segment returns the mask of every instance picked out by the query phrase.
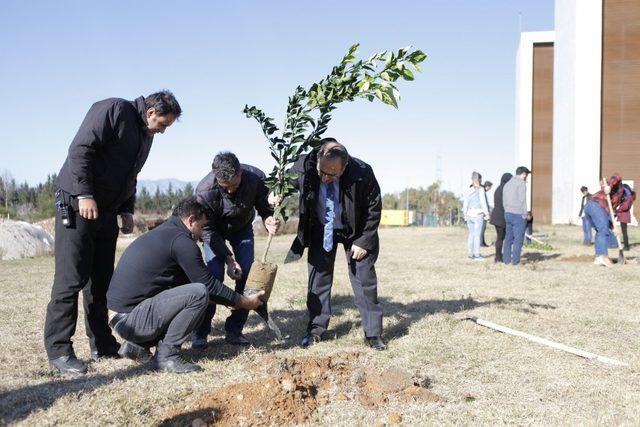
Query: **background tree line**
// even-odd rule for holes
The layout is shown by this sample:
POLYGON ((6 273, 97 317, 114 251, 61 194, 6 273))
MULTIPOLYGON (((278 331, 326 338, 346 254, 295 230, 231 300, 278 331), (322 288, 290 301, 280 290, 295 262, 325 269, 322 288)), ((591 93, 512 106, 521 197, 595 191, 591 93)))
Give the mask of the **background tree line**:
POLYGON ((425 188, 421 187, 415 188, 408 188, 398 193, 390 193, 384 194, 382 199, 383 209, 406 209, 416 212, 416 222, 420 225, 453 225, 459 222, 460 211, 462 207, 462 202, 453 192, 441 189, 441 182, 437 181, 425 188))
MULTIPOLYGON (((47 176, 46 182, 31 186, 26 182, 17 185, 11 173, 5 170, 0 176, 0 218, 8 218, 32 222, 50 218, 55 216, 55 184, 57 176, 55 173, 47 176)), ((188 182, 185 188, 174 190, 170 184, 166 191, 161 192, 158 187, 152 195, 145 187, 137 194, 136 205, 136 214, 143 214, 155 215, 165 217, 181 199, 194 195, 194 187, 188 182)))
MULTIPOLYGON (((47 176, 46 182, 31 186, 26 182, 17 185, 11 173, 5 170, 0 176, 0 217, 22 220, 32 222, 50 218, 55 216, 55 182, 57 177, 55 173, 47 176)), ((435 182, 428 187, 408 188, 401 192, 384 194, 382 200, 384 209, 406 209, 408 204, 408 209, 437 220, 439 225, 443 225, 439 219, 455 217, 461 208, 461 201, 452 192, 441 190, 441 182, 435 182)), ((194 196, 194 189, 191 183, 187 183, 183 189, 174 189, 171 184, 166 191, 160 191, 158 186, 153 194, 144 187, 138 192, 136 202, 136 213, 161 217, 165 217, 182 198, 194 196)), ((289 211, 295 217, 298 213, 298 198, 296 194, 285 201, 289 211)))

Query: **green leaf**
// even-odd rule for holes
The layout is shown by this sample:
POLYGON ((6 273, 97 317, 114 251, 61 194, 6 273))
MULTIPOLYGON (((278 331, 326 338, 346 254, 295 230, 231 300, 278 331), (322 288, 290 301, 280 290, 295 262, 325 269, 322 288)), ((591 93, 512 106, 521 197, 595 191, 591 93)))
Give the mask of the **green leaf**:
POLYGON ((412 72, 407 68, 403 68, 402 73, 403 78, 406 80, 410 81, 414 80, 414 76, 412 72))

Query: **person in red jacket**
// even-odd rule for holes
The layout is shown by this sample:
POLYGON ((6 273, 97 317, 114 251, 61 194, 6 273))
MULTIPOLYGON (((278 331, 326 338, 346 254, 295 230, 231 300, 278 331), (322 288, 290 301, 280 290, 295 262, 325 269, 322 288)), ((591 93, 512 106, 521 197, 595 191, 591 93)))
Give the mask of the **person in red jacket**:
POLYGON ((636 198, 636 193, 631 189, 629 185, 623 183, 624 196, 623 200, 617 208, 616 211, 616 216, 619 222, 620 222, 623 239, 624 250, 626 251, 630 250, 627 230, 627 224, 631 222, 631 213, 630 213, 633 203, 636 198))
POLYGON ((596 230, 595 245, 595 257, 594 264, 609 267, 613 264, 608 257, 608 247, 617 247, 617 241, 612 231, 613 225, 611 221, 610 211, 607 197, 610 196, 612 206, 614 213, 624 200, 624 190, 620 174, 614 173, 608 181, 601 182, 602 190, 594 194, 585 206, 584 212, 596 230))

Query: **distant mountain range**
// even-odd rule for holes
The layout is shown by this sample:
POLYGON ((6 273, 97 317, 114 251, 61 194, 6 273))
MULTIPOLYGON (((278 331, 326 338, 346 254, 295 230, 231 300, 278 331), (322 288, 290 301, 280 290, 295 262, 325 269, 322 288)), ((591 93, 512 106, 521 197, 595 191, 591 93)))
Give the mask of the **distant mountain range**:
POLYGON ((189 182, 193 186, 194 190, 197 185, 199 181, 183 181, 178 179, 170 178, 164 178, 166 179, 150 180, 138 180, 137 185, 137 193, 141 192, 144 187, 151 195, 155 194, 157 188, 162 193, 167 192, 170 185, 173 191, 182 190, 189 182))

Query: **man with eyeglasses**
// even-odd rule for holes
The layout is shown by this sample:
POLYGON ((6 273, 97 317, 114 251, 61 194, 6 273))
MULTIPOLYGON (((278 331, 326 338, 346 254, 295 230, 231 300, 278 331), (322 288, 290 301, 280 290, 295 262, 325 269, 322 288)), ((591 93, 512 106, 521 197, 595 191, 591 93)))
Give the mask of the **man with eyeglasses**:
POLYGON ((369 346, 377 350, 383 350, 387 347, 382 340, 382 310, 377 297, 377 281, 375 265, 379 250, 378 228, 381 216, 381 196, 379 186, 371 167, 364 162, 349 155, 345 147, 332 137, 321 140, 321 146, 300 158, 290 170, 299 176, 292 184, 300 191, 300 218, 297 235, 286 258, 285 263, 301 259, 305 247, 308 247, 308 264, 309 276, 307 302, 309 317, 307 332, 300 345, 305 348, 322 340, 323 333, 327 330, 331 314, 330 300, 335 259, 338 243, 342 243, 347 259, 349 275, 355 298, 355 303, 360 312, 366 340, 369 346))

